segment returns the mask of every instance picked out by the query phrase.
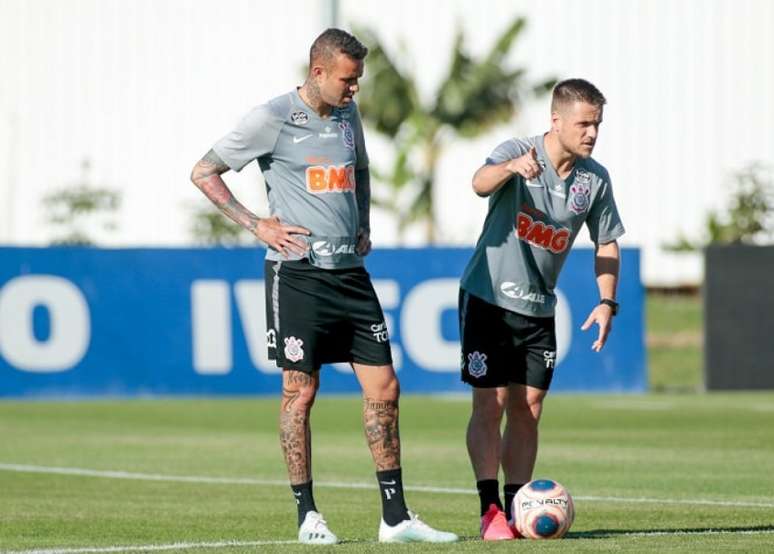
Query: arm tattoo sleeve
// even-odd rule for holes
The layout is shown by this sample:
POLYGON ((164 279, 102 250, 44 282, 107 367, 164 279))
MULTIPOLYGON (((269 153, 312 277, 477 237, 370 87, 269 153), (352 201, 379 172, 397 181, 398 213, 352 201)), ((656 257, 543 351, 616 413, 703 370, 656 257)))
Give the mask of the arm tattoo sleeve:
POLYGON ((221 176, 222 173, 226 172, 230 167, 211 149, 195 166, 191 175, 192 182, 228 217, 252 233, 254 233, 259 220, 257 216, 248 210, 240 203, 236 199, 226 185, 221 176))
POLYGON ((199 163, 204 164, 210 166, 215 173, 221 174, 230 169, 228 165, 214 152, 211 148, 205 155, 199 163))
POLYGON ((355 190, 359 216, 359 227, 370 232, 370 199, 371 195, 370 178, 370 173, 368 167, 357 170, 355 174, 356 186, 355 190))

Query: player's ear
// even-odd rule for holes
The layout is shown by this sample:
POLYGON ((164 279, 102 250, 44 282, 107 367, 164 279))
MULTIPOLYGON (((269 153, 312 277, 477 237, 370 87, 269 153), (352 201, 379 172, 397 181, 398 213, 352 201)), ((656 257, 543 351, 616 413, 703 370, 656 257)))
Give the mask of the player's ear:
POLYGON ((553 132, 559 132, 561 125, 561 113, 557 110, 553 110, 551 116, 551 127, 553 132))

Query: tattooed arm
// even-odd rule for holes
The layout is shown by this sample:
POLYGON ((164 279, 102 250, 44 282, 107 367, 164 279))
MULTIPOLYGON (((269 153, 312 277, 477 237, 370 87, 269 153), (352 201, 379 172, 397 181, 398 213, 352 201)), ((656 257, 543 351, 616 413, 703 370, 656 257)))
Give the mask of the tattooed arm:
POLYGON ((358 241, 356 249, 359 255, 364 256, 368 254, 371 250, 370 231, 370 199, 371 195, 370 178, 370 173, 367 167, 365 168, 356 170, 355 174, 356 186, 355 191, 359 217, 358 226, 358 241))
POLYGON ((233 195, 220 176, 230 169, 214 151, 210 150, 202 159, 197 162, 192 171, 191 180, 224 214, 271 247, 285 255, 290 251, 302 256, 306 251, 306 244, 292 235, 296 234, 310 234, 308 230, 300 227, 281 224, 278 218, 274 217, 266 218, 260 218, 245 208, 233 195))

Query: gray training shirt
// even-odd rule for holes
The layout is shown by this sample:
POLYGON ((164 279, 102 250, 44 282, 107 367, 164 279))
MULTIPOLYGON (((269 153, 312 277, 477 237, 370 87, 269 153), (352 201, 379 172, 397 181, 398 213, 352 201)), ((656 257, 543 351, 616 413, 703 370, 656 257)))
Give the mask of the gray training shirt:
MULTIPOLYGON (((255 158, 265 178, 271 215, 279 218, 282 223, 305 227, 310 230, 308 258, 313 265, 323 268, 347 268, 363 266, 363 259, 355 253, 358 227, 358 210, 355 195, 355 171, 369 167, 360 118, 354 101, 344 108, 334 108, 330 116, 323 119, 303 101, 295 90, 254 108, 230 133, 213 145, 214 152, 232 169, 238 172, 255 158)), ((267 259, 276 261, 300 259, 290 252, 287 258, 273 249, 267 249, 267 259)))
POLYGON ((543 171, 537 179, 528 181, 516 174, 490 197, 488 213, 473 256, 462 275, 461 288, 488 302, 524 315, 540 317, 553 317, 556 301, 554 290, 559 273, 573 243, 583 224, 587 225, 592 240, 596 245, 612 242, 625 233, 614 200, 609 174, 606 169, 591 158, 585 159, 578 158, 570 175, 565 180, 559 177, 548 158, 541 136, 509 140, 499 145, 487 160, 486 164, 498 164, 526 154, 533 145, 543 171))

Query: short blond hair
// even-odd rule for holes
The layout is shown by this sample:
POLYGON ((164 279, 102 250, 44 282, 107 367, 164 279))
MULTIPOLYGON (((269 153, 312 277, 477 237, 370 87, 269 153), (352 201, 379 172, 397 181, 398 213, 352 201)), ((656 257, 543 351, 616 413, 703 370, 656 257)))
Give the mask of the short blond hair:
POLYGON ((592 105, 600 108, 606 104, 606 99, 602 93, 591 83, 583 79, 574 78, 561 81, 556 84, 553 90, 551 108, 552 112, 558 111, 562 106, 566 106, 577 101, 585 102, 592 105))

